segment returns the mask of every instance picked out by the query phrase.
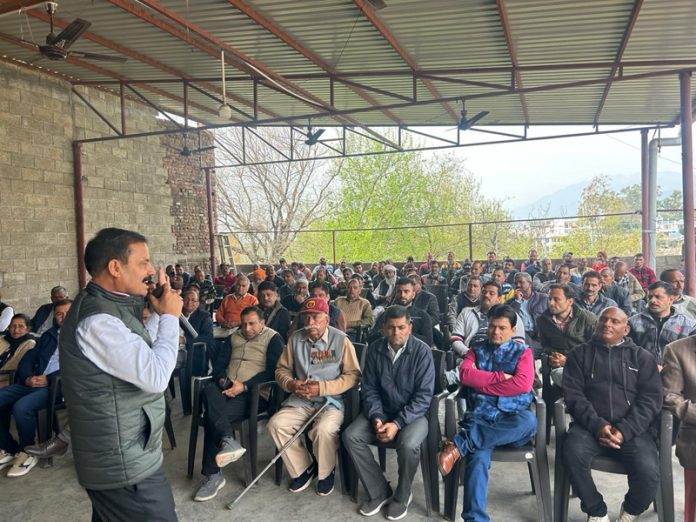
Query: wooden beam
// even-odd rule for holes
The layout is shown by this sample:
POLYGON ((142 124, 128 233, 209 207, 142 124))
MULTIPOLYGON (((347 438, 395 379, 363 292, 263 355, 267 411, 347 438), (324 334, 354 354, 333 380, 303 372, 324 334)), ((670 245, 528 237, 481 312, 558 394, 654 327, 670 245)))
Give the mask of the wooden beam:
POLYGON ((623 35, 612 66, 608 81, 604 88, 603 93, 597 108, 594 118, 594 126, 596 127, 598 124, 600 116, 607 99, 611 86, 611 81, 614 77, 618 69, 629 40, 643 3, 643 0, 636 0, 633 7, 629 20, 623 35))
MULTIPOLYGON (((240 11, 256 23, 271 33, 311 62, 330 74, 338 72, 333 67, 312 51, 300 44, 296 38, 292 37, 286 33, 280 28, 242 0, 228 0, 230 4, 240 11)), ((359 96, 372 105, 377 105, 377 100, 358 87, 349 85, 348 87, 359 96)), ((382 112, 398 125, 403 123, 397 116, 387 110, 382 112)), ((329 105, 334 105, 331 101, 329 105)))
MULTIPOLYGON (((496 2, 503 30, 510 59, 513 69, 513 75, 516 87, 522 89, 523 85, 520 73, 517 68, 519 64, 513 39, 506 7, 503 0, 496 0, 496 2)), ((530 122, 529 114, 525 96, 522 92, 519 97, 525 123, 525 126, 529 126, 530 122)))
MULTIPOLYGON (((414 71, 419 71, 418 65, 411 55, 407 52, 392 33, 381 20, 372 6, 364 0, 354 0, 355 5, 372 24, 379 33, 408 66, 414 71)), ((423 83, 434 98, 441 98, 440 93, 430 79, 420 78, 423 83)), ((443 106, 455 122, 459 122, 459 116, 448 103, 444 103, 443 106)))

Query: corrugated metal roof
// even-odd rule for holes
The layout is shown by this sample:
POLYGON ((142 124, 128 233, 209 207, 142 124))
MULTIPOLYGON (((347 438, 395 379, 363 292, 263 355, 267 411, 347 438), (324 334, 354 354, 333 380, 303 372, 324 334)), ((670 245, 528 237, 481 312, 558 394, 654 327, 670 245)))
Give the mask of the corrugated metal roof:
MULTIPOLYGON (((144 80, 194 78, 194 85, 219 98, 221 92, 219 51, 224 47, 228 61, 227 92, 232 105, 252 115, 253 85, 250 69, 258 80, 259 118, 286 117, 318 113, 317 103, 329 106, 331 89, 329 77, 335 74, 362 85, 333 84, 334 109, 347 112, 376 106, 379 110, 331 118, 334 124, 391 125, 453 125, 464 98, 469 112, 490 111, 481 124, 582 124, 603 123, 630 124, 674 121, 680 108, 677 75, 613 82, 599 111, 608 79, 634 11, 636 0, 503 0, 500 7, 494 0, 386 0, 387 7, 375 12, 366 0, 187 0, 108 0, 97 2, 62 0, 56 16, 67 23, 78 17, 91 21, 90 32, 73 45, 73 50, 111 55, 130 54, 126 63, 97 62, 83 63, 37 61, 40 55, 0 38, 0 56, 31 63, 82 81, 144 80), (413 92, 412 70, 435 77, 416 80, 417 100, 437 104, 408 104, 413 92), (512 94, 499 86, 512 87, 513 54, 519 69, 515 85, 529 91, 512 94), (271 82, 298 96, 290 96, 262 84, 271 82), (564 89, 543 90, 555 85, 564 89)), ((625 66, 616 72, 627 76, 696 67, 696 3, 692 0, 644 0, 622 57, 625 66), (660 62, 677 60, 682 63, 665 65, 660 62)), ((0 17, 0 32, 42 44, 49 28, 41 9, 0 17)), ((167 111, 182 113, 183 84, 153 82, 135 87, 144 96, 167 111)), ((209 123, 224 123, 216 114, 219 101, 189 88, 190 116, 209 123)), ((327 115, 313 117, 314 122, 327 122, 327 115)))

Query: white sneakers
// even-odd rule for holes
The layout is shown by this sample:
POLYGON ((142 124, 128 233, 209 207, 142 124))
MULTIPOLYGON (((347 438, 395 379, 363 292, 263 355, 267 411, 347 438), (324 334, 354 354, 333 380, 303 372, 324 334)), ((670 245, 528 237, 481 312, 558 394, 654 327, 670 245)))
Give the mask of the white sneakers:
MULTIPOLYGON (((619 516, 616 522, 634 522, 638 520, 638 515, 632 515, 625 512, 623 503, 622 503, 619 516)), ((601 517, 595 517, 589 516, 586 522, 610 522, 610 519, 608 515, 601 517)))
POLYGON ((19 452, 14 458, 12 462, 12 466, 8 472, 6 477, 19 477, 27 474, 38 463, 38 459, 23 452, 19 452))
POLYGON ((616 522, 633 522, 637 520, 638 520, 638 515, 632 515, 625 512, 623 503, 622 503, 619 517, 616 522))
POLYGON ((11 465, 15 458, 15 455, 7 452, 3 450, 0 450, 0 469, 3 469, 11 465))

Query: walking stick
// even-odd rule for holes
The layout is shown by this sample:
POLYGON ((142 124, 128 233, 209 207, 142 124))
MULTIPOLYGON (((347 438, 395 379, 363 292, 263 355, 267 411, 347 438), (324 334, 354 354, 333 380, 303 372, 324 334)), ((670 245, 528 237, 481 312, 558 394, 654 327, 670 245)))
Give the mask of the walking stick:
POLYGON ((285 445, 280 450, 269 463, 235 499, 227 505, 227 509, 233 509, 233 507, 258 481, 264 473, 273 466, 276 462, 288 449, 304 432, 311 423, 331 404, 340 409, 340 403, 331 397, 326 397, 324 404, 315 412, 285 445))

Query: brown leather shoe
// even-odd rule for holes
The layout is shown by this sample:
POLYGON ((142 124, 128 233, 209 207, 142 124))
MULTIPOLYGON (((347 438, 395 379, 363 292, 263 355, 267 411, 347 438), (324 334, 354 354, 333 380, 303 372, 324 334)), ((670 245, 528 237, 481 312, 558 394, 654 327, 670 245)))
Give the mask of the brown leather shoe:
POLYGON ((448 475, 451 471, 455 464, 461 457, 460 453, 456 445, 451 441, 445 441, 441 450, 438 455, 438 468, 443 477, 448 475))

